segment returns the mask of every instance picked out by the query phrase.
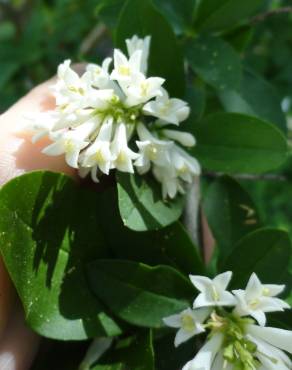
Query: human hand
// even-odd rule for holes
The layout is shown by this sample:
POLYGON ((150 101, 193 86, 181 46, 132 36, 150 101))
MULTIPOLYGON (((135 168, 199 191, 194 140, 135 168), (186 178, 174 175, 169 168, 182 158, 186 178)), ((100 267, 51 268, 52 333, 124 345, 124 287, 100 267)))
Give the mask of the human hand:
MULTIPOLYGON (((33 170, 41 169, 45 169, 64 172, 72 176, 76 176, 74 170, 66 165, 63 157, 51 157, 41 154, 41 149, 48 144, 48 139, 41 140, 36 144, 32 144, 30 138, 29 134, 20 131, 19 129, 24 121, 24 115, 33 112, 38 112, 48 110, 54 108, 55 103, 49 88, 54 82, 52 79, 34 88, 30 93, 20 100, 5 113, 0 118, 0 186, 4 184, 12 178, 33 170)), ((38 336, 29 329, 25 324, 24 315, 8 274, 0 257, 0 370, 28 370, 32 363, 38 348, 39 340, 38 336)))

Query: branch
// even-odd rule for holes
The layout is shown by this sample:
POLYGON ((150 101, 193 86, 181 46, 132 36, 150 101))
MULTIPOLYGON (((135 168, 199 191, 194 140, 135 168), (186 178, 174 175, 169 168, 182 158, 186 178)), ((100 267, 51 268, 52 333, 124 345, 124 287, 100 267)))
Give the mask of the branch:
POLYGON ((190 187, 187 193, 186 198, 186 203, 183 218, 183 222, 193 242, 199 247, 200 237, 200 229, 199 231, 200 225, 199 215, 200 197, 200 181, 199 177, 196 177, 190 187))
MULTIPOLYGON (((256 175, 250 174, 238 174, 233 176, 235 179, 242 180, 259 181, 257 180, 268 181, 273 181, 282 182, 289 181, 289 180, 285 175, 270 174, 256 175)), ((202 174, 204 175, 203 176, 211 178, 217 178, 225 174, 221 173, 211 172, 206 172, 202 174)))
POLYGON ((90 32, 82 42, 80 46, 79 51, 82 55, 87 54, 97 43, 105 34, 107 31, 107 29, 105 25, 103 24, 99 24, 90 31, 90 32))
POLYGON ((264 13, 262 13, 252 18, 250 22, 253 25, 264 21, 268 18, 275 15, 282 14, 287 14, 292 13, 292 6, 286 6, 288 7, 284 7, 268 11, 264 13))

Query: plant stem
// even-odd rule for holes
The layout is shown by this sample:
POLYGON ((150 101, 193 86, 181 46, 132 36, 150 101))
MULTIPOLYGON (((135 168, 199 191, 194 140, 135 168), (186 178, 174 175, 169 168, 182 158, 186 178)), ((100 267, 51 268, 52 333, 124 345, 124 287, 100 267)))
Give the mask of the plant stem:
POLYGON ((257 15, 251 19, 250 23, 253 25, 264 21, 268 18, 275 15, 282 14, 287 14, 292 13, 292 6, 286 6, 288 7, 283 7, 265 12, 257 15))
MULTIPOLYGON (((282 175, 274 174, 265 174, 261 175, 247 174, 237 174, 232 176, 235 177, 233 178, 240 180, 260 181, 258 180, 267 181, 273 181, 282 182, 289 181, 289 180, 286 176, 282 175)), ((217 178, 225 174, 218 172, 206 172, 202 175, 208 178, 217 178)))

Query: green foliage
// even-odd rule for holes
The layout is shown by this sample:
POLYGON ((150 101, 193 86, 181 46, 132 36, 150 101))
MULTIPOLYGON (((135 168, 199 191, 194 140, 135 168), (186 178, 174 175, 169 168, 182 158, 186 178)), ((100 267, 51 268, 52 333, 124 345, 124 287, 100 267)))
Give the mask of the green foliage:
POLYGON ((191 67, 198 75, 205 82, 219 90, 235 89, 239 86, 242 72, 241 63, 238 54, 234 51, 230 45, 218 37, 208 36, 203 36, 190 41, 186 46, 186 55, 191 67))
POLYGON ((231 285, 237 288, 244 285, 246 283, 252 272, 255 272, 261 280, 267 283, 283 283, 288 270, 292 247, 287 233, 280 230, 267 228, 258 230, 249 234, 244 237, 236 244, 222 267, 222 271, 230 270, 237 271, 231 285))
POLYGON ((140 331, 136 336, 124 339, 118 342, 114 348, 101 359, 100 364, 93 367, 92 370, 125 370, 129 369, 134 370, 155 370, 154 361, 154 354, 152 340, 152 335, 151 331, 140 331))
POLYGON ((158 328, 163 325, 162 318, 178 312, 188 307, 190 301, 194 294, 194 289, 191 283, 186 278, 173 268, 161 265, 154 267, 139 263, 120 260, 98 260, 88 265, 88 275, 91 287, 95 294, 100 299, 120 318, 129 323, 140 326, 154 328, 158 328))
POLYGON ((119 206, 122 219, 124 224, 131 229, 137 231, 156 230, 172 223, 178 219, 182 213, 184 205, 184 197, 179 196, 173 201, 163 200, 161 196, 161 185, 156 182, 153 178, 142 177, 139 175, 132 175, 119 173, 117 176, 119 200, 119 206))
POLYGON ((197 139, 198 143, 194 151, 195 155, 207 169, 229 173, 259 173, 274 169, 280 166, 287 159, 287 144, 285 138, 281 132, 269 123, 252 116, 232 113, 219 113, 208 116, 204 119, 194 128, 194 132, 197 139))
MULTIPOLYGON (((98 63, 106 56, 111 56, 113 45, 125 50, 125 39, 134 35, 142 36, 151 35, 150 68, 149 75, 163 77, 172 96, 183 98, 189 102, 191 115, 181 128, 195 134, 197 145, 190 151, 202 165, 202 184, 208 183, 201 206, 214 236, 216 245, 212 263, 212 274, 232 269, 234 275, 232 288, 243 288, 252 272, 256 272, 264 283, 283 283, 287 285, 286 298, 292 303, 291 246, 291 158, 292 77, 291 61, 292 55, 291 14, 261 14, 291 5, 289 1, 231 0, 38 0, 0 2, 0 111, 4 111, 34 86, 52 76, 60 62, 71 58, 73 62, 92 61, 98 63), (249 179, 238 182, 237 175, 249 179)), ((163 328, 162 318, 190 306, 196 293, 188 278, 188 274, 207 275, 202 256, 202 237, 196 246, 183 224, 186 197, 180 196, 173 200, 163 200, 160 187, 151 176, 138 176, 119 173, 108 182, 102 180, 94 191, 75 183, 66 176, 43 171, 24 175, 11 181, 0 189, 0 250, 24 308, 28 326, 43 336, 65 341, 80 340, 100 336, 117 336, 112 347, 91 370, 178 370, 191 358, 198 344, 194 340, 173 351, 173 332, 163 328)), ((291 328, 291 311, 273 318, 281 326, 291 328)), ((76 370, 77 364, 65 360, 59 363, 63 370, 76 370)), ((49 363, 45 358, 35 369, 49 369, 49 363)))
POLYGON ((253 231, 261 225, 258 214, 254 204, 249 195, 240 185, 238 182, 229 177, 225 176, 213 182, 206 191, 203 204, 203 208, 209 224, 220 249, 220 254, 221 258, 227 256, 234 247, 235 243, 245 235, 253 231))
POLYGON ((206 31, 215 31, 228 29, 229 27, 233 27, 239 22, 240 22, 255 12, 263 2, 260 0, 248 0, 244 1, 232 0, 205 0, 200 2, 199 8, 197 14, 196 24, 199 29, 206 31))
POLYGON ((1 251, 6 265, 24 306, 27 321, 31 327, 43 336, 66 340, 84 339, 89 337, 120 334, 120 330, 116 323, 104 312, 104 307, 92 294, 88 288, 84 273, 85 265, 93 259, 105 257, 108 255, 96 211, 99 204, 99 194, 80 190, 72 180, 62 175, 41 172, 25 175, 12 181, 1 189, 0 198, 0 239, 1 251), (23 188, 29 189, 27 196, 23 197, 23 188))
POLYGON ((273 123, 285 132, 287 131, 286 120, 280 104, 280 98, 273 86, 249 69, 245 69, 244 74, 239 87, 234 90, 227 90, 220 92, 220 98, 226 111, 231 112, 243 113, 256 116, 262 119, 273 123))

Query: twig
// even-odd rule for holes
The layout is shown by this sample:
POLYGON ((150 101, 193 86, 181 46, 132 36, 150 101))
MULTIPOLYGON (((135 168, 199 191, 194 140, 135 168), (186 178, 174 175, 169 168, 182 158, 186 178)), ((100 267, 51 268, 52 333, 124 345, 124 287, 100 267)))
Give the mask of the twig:
POLYGON ((257 15, 251 19, 250 23, 253 25, 264 21, 268 18, 275 15, 282 14, 292 13, 292 6, 286 6, 288 7, 284 7, 268 11, 264 13, 257 15))
POLYGON ((107 30, 106 26, 103 24, 98 24, 97 26, 93 28, 83 41, 80 46, 79 51, 82 55, 87 54, 98 41, 103 37, 107 30))
POLYGON ((184 211, 183 222, 191 238, 195 244, 199 247, 200 231, 199 233, 200 221, 199 216, 200 194, 200 181, 198 177, 196 177, 190 187, 187 193, 185 210, 184 211))
MULTIPOLYGON (((265 181, 275 181, 282 182, 289 181, 289 180, 285 175, 270 174, 256 175, 250 174, 237 174, 232 176, 235 177, 233 178, 240 180, 247 180, 256 181, 260 180, 265 181)), ((219 173, 213 172, 205 172, 204 171, 203 176, 211 178, 217 178, 223 175, 223 173, 217 172, 219 173)))

